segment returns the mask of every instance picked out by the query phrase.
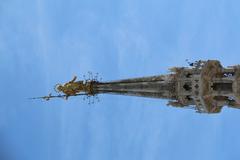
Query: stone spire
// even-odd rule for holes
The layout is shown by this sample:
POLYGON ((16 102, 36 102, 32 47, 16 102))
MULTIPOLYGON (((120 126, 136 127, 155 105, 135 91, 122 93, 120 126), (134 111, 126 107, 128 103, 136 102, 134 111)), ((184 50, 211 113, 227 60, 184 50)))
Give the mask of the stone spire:
POLYGON ((48 100, 51 98, 60 97, 66 98, 70 96, 86 95, 88 96, 100 94, 115 94, 131 96, 149 97, 152 98, 168 99, 169 101, 168 105, 175 107, 185 108, 190 106, 200 113, 219 113, 224 105, 233 108, 240 108, 240 66, 238 65, 225 68, 216 60, 210 60, 206 61, 197 61, 194 63, 190 63, 190 67, 174 67, 170 69, 171 73, 166 75, 162 75, 147 77, 127 79, 107 82, 99 82, 96 78, 83 81, 76 81, 76 77, 71 81, 63 85, 58 85, 57 90, 64 93, 64 95, 38 97, 48 100))
POLYGON ((207 61, 196 61, 195 63, 191 63, 189 67, 176 67, 169 69, 172 73, 167 75, 163 75, 147 77, 129 79, 107 82, 98 82, 93 85, 93 94, 101 94, 105 93, 110 94, 117 94, 133 96, 137 96, 154 98, 169 99, 168 105, 176 107, 185 107, 192 106, 200 113, 216 113, 220 112, 223 106, 227 106, 235 108, 240 108, 240 66, 234 66, 225 68, 221 65, 219 61, 215 60, 211 60, 207 61))
POLYGON ((154 98, 158 98, 173 99, 175 98, 173 93, 174 93, 175 88, 174 87, 174 82, 171 75, 159 75, 161 76, 144 77, 140 78, 126 79, 117 81, 105 82, 100 82, 94 85, 93 89, 95 93, 100 93, 117 94, 135 96, 147 97, 154 98))

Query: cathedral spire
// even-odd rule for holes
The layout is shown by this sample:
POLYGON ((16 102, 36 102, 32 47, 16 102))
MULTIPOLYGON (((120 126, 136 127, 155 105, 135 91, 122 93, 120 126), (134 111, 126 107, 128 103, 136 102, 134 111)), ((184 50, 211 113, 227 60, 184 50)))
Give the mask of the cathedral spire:
POLYGON ((172 81, 172 79, 170 75, 162 75, 158 76, 146 77, 139 78, 127 79, 115 81, 107 82, 102 82, 96 83, 93 87, 94 92, 98 93, 102 93, 119 94, 124 95, 137 96, 155 98, 163 98, 170 99, 174 98, 174 95, 172 94, 174 90, 174 81, 172 81))
POLYGON ((171 73, 166 75, 162 75, 146 77, 118 80, 116 81, 104 82, 97 80, 96 76, 83 81, 76 81, 77 77, 75 77, 70 81, 62 85, 60 84, 56 86, 56 91, 64 93, 56 96, 48 95, 50 96, 38 97, 48 100, 52 98, 58 97, 67 99, 68 97, 81 95, 94 96, 98 94, 114 94, 146 97, 153 98, 168 99, 169 101, 168 105, 176 107, 184 108, 192 105, 199 113, 219 113, 224 105, 235 108, 240 108, 240 65, 225 68, 216 60, 209 60, 207 61, 197 61, 193 63, 189 63, 190 67, 174 67, 170 69, 171 73))

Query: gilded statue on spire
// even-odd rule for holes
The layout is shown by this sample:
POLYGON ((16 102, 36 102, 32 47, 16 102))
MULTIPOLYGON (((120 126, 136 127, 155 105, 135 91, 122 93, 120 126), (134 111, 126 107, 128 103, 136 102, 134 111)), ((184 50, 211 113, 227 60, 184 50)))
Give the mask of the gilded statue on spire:
POLYGON ((62 84, 56 84, 54 88, 54 90, 58 93, 59 93, 58 95, 54 95, 54 97, 51 93, 47 96, 39 97, 30 98, 33 99, 43 99, 48 101, 49 100, 52 98, 63 98, 67 100, 69 96, 75 96, 86 95, 87 97, 94 96, 93 85, 97 83, 98 83, 97 78, 97 73, 95 77, 92 77, 92 73, 90 71, 89 73, 89 77, 88 79, 83 81, 84 80, 77 81, 77 76, 74 76, 72 80, 66 83, 62 84))
POLYGON ((67 100, 69 96, 75 96, 79 93, 82 92, 90 94, 92 94, 92 87, 91 83, 82 81, 77 81, 76 82, 77 78, 75 75, 72 80, 68 82, 63 85, 61 84, 57 84, 55 87, 56 92, 60 93, 64 93, 66 95, 65 97, 67 100))
POLYGON ((220 113, 224 105, 233 108, 240 108, 240 66, 236 65, 231 67, 223 67, 219 61, 215 60, 210 60, 204 61, 200 60, 192 63, 189 62, 189 67, 175 67, 171 69, 171 73, 164 75, 160 75, 144 77, 125 79, 114 81, 108 81, 106 82, 98 81, 98 76, 93 76, 91 72, 88 72, 90 78, 78 81, 75 75, 72 80, 64 84, 57 84, 54 89, 60 94, 52 96, 50 93, 48 96, 33 98, 34 99, 40 99, 49 100, 52 98, 62 98, 67 99, 71 96, 76 96, 83 95, 83 98, 87 98, 90 104, 98 94, 114 94, 154 98, 169 99, 169 106, 184 108, 193 108, 199 113, 220 113))

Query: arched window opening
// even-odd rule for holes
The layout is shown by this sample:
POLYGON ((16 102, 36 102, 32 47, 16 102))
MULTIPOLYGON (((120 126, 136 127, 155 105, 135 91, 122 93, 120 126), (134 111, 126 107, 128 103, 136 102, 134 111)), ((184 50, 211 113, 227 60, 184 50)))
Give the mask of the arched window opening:
POLYGON ((185 99, 189 101, 190 101, 194 100, 188 95, 188 97, 187 95, 185 99))
POLYGON ((192 74, 191 73, 187 73, 186 76, 186 78, 191 78, 192 76, 192 74))
POLYGON ((225 77, 233 77, 234 76, 234 72, 226 72, 222 75, 225 77))
POLYGON ((191 91, 192 90, 192 86, 191 88, 190 84, 187 84, 187 83, 183 85, 183 88, 187 91, 191 91))
POLYGON ((214 83, 212 87, 213 90, 218 91, 227 91, 232 92, 232 83, 214 83))

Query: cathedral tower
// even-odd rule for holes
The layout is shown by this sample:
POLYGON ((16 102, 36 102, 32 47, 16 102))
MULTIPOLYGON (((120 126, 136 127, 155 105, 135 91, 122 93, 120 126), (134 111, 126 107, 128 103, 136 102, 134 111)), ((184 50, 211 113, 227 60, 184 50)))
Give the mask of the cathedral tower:
POLYGON ((207 61, 198 61, 194 63, 190 64, 190 67, 175 67, 170 69, 171 73, 167 75, 163 75, 130 79, 121 80, 108 82, 101 82, 93 83, 92 87, 93 91, 93 94, 116 94, 145 97, 165 99, 169 99, 168 105, 176 107, 185 107, 192 106, 200 113, 216 113, 220 112, 223 106, 227 106, 235 108, 240 108, 240 66, 234 66, 225 68, 221 65, 219 61, 213 60, 207 61))
POLYGON ((162 75, 138 78, 127 79, 107 82, 101 82, 94 78, 83 81, 76 81, 76 76, 74 79, 63 85, 58 85, 57 90, 64 93, 64 95, 39 97, 48 100, 54 97, 63 97, 67 99, 70 96, 86 95, 91 96, 99 94, 117 94, 131 96, 135 96, 164 99, 168 99, 169 101, 168 105, 175 107, 186 108, 190 106, 196 109, 197 112, 202 113, 219 113, 224 105, 225 106, 236 108, 240 108, 240 65, 225 68, 216 60, 209 60, 207 61, 197 61, 194 63, 189 63, 190 67, 174 67, 170 69, 171 73, 166 75, 162 75))

